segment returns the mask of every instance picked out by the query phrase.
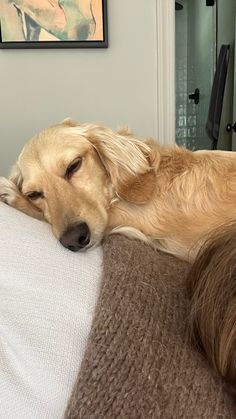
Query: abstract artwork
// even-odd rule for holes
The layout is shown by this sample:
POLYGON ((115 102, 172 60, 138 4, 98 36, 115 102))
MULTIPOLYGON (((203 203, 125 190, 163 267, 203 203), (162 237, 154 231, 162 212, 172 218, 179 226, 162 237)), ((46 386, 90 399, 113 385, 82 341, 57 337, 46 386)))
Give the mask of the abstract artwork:
POLYGON ((107 37, 107 0, 0 0, 0 48, 89 48, 94 47, 99 48, 104 48, 108 46, 107 37))

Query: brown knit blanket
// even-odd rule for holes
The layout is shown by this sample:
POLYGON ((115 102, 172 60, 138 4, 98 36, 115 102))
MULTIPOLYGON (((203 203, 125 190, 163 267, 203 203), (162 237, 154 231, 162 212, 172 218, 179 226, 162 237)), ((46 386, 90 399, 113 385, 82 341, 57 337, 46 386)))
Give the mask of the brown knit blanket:
POLYGON ((102 285, 88 345, 66 413, 64 418, 103 419, 134 419, 161 418, 165 419, 236 418, 236 408, 235 399, 226 385, 211 369, 203 357, 189 343, 187 326, 188 310, 188 302, 184 283, 188 269, 188 265, 168 255, 155 251, 143 243, 129 240, 117 235, 107 239, 104 245, 104 269, 102 285))

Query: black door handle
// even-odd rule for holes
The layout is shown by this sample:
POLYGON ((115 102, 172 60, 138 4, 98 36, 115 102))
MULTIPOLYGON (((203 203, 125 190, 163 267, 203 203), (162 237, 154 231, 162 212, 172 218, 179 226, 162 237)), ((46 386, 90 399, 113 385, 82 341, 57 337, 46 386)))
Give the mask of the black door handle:
POLYGON ((196 88, 194 92, 194 93, 189 95, 189 99, 194 100, 194 103, 197 104, 199 103, 200 96, 200 92, 198 88, 196 88))
POLYGON ((229 122, 226 127, 226 131, 229 132, 234 131, 235 134, 236 132, 236 123, 235 121, 234 125, 231 125, 229 122))

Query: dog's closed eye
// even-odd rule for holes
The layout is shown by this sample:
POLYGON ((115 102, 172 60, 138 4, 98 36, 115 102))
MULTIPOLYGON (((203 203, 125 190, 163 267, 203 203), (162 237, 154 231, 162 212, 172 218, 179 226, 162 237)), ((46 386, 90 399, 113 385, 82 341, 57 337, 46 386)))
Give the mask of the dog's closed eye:
POLYGON ((28 193, 27 192, 26 197, 32 201, 36 200, 40 198, 43 198, 44 196, 42 192, 34 191, 28 193))
POLYGON ((82 159, 83 158, 79 157, 74 160, 74 161, 70 163, 66 170, 65 177, 66 179, 70 179, 74 173, 78 171, 80 168, 82 163, 82 159))

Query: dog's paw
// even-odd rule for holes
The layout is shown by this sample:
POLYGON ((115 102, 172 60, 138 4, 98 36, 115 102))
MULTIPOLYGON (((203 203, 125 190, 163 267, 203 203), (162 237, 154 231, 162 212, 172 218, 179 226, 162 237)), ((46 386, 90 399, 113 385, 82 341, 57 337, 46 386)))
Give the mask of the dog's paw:
POLYGON ((17 197, 19 197, 20 194, 18 189, 16 185, 14 183, 7 179, 3 177, 0 177, 0 201, 4 202, 9 205, 11 206, 15 201, 17 197))

